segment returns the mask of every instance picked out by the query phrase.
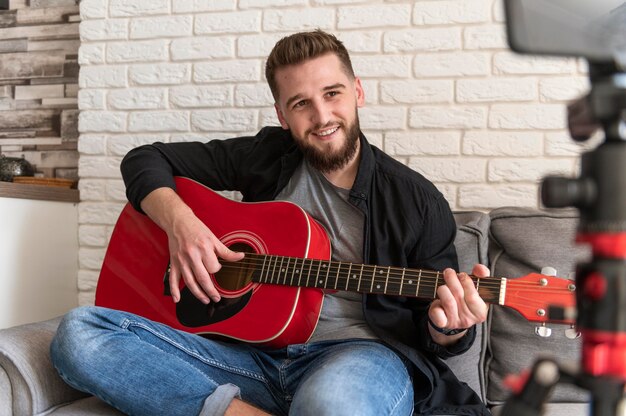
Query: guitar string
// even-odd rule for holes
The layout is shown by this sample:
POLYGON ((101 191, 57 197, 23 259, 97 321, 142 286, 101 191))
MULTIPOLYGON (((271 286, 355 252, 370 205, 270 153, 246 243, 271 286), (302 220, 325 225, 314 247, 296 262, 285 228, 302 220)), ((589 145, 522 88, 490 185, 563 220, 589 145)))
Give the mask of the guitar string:
MULTIPOLYGON (((394 285, 405 284, 412 286, 416 283, 408 283, 409 280, 420 280, 420 285, 430 289, 436 286, 427 286, 434 279, 444 278, 441 272, 428 271, 422 270, 421 275, 411 276, 407 276, 406 274, 402 277, 401 269, 396 268, 389 272, 389 278, 385 272, 373 280, 382 283, 383 278, 394 285)), ((501 287, 502 283, 502 278, 492 277, 479 277, 470 275, 471 279, 479 281, 479 288, 489 288, 496 289, 501 287)), ((339 278, 333 275, 339 274, 344 267, 349 266, 349 262, 342 265, 335 268, 332 265, 324 269, 318 269, 325 271, 326 276, 321 277, 327 284, 329 280, 339 278)), ((247 266, 252 267, 262 267, 262 264, 255 262, 244 262, 243 260, 239 262, 229 262, 223 264, 222 268, 243 269, 247 266)), ((519 290, 521 286, 526 286, 537 289, 537 283, 529 282, 516 282, 515 279, 508 279, 507 286, 514 286, 514 289, 519 290)), ((282 268, 277 274, 293 274, 296 270, 301 271, 303 268, 290 265, 282 268)), ((544 291, 563 291, 570 292, 570 288, 559 288, 545 287, 544 291)), ((387 266, 382 266, 362 265, 365 267, 372 268, 387 269, 387 266)), ((365 279, 360 278, 358 280, 372 282, 372 276, 366 276, 365 279)), ((420 274, 418 270, 404 269, 405 272, 420 274)), ((306 276, 308 273, 310 278, 310 271, 305 271, 300 276, 306 276)), ((345 280, 341 283, 345 283, 346 277, 340 277, 345 280)), ((360 264, 355 268, 360 269, 360 264)), ((270 269, 275 265, 269 265, 270 269)), ((282 278, 284 281, 287 277, 282 278)), ((297 277, 301 279, 305 277, 297 277)))
MULTIPOLYGON (((417 270, 396 268, 384 266, 363 265, 364 268, 372 269, 377 268, 383 272, 378 276, 374 278, 377 280, 386 279, 388 274, 389 279, 393 279, 395 284, 400 281, 405 281, 424 278, 424 282, 428 282, 428 279, 435 279, 443 278, 442 272, 423 270, 417 270), (414 276, 405 274, 407 273, 418 274, 414 276), (387 274, 382 270, 389 269, 387 274)), ((322 263, 327 260, 322 260, 319 266, 311 265, 308 272, 306 267, 296 267, 295 264, 283 265, 281 270, 278 273, 290 274, 296 271, 304 271, 304 275, 309 274, 315 267, 326 274, 328 279, 337 278, 333 275, 347 274, 345 268, 350 267, 350 263, 337 264, 336 266, 331 263, 322 263), (321 270, 321 264, 325 264, 325 268, 321 270)), ((263 267, 263 264, 258 262, 247 262, 243 260, 236 262, 227 262, 223 263, 223 267, 229 268, 242 269, 246 266, 253 267, 263 267)), ((480 280, 480 285, 493 285, 493 287, 499 287, 502 283, 502 278, 494 277, 490 276, 486 277, 469 276, 473 279, 480 280)), ((525 284, 529 286, 537 286, 537 283, 527 282, 515 282, 515 278, 506 280, 510 283, 517 285, 525 284)), ((361 265, 357 265, 355 269, 359 274, 363 274, 359 271, 361 265)), ((273 264, 269 264, 269 268, 275 268, 277 261, 273 264)), ((367 281, 372 281, 371 276, 365 276, 367 281)), ((282 259, 295 259, 300 260, 299 258, 285 257, 282 259)), ((311 259, 304 259, 310 262, 311 259)), ((341 277, 343 280, 347 277, 341 277)))

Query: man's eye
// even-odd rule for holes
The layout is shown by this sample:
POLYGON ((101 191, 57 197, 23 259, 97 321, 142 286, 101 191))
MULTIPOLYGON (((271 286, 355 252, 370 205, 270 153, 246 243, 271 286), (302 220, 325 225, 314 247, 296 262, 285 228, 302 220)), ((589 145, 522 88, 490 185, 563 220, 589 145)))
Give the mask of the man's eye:
POLYGON ((294 108, 301 107, 305 106, 307 102, 304 100, 300 101, 298 101, 298 102, 294 104, 294 108))
POLYGON ((339 94, 339 92, 335 91, 329 91, 328 94, 330 97, 333 97, 339 94))

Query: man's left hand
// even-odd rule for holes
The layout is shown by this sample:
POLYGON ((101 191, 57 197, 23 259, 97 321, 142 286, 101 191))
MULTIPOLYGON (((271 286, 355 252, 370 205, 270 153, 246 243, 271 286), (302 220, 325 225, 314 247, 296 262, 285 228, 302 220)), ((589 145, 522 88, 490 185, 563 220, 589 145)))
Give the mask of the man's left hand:
MULTIPOLYGON (((436 326, 443 330, 466 329, 485 320, 487 316, 488 306, 480 297, 473 281, 467 273, 457 273, 450 268, 443 271, 445 283, 437 289, 437 299, 431 303, 428 313, 430 321, 436 326)), ((441 345, 451 345, 464 335, 466 331, 461 331, 457 334, 447 335, 438 331, 429 323, 429 331, 434 341, 441 345)), ((477 263, 472 270, 472 275, 479 277, 488 277, 490 272, 486 266, 477 263)))

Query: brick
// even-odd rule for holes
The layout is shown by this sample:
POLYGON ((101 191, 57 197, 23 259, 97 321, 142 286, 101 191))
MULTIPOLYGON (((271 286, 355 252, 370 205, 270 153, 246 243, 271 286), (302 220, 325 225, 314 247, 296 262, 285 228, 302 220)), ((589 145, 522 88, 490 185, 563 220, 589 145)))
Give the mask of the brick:
POLYGON ((561 129, 565 128, 566 120, 566 110, 564 106, 555 104, 496 104, 491 107, 489 118, 489 127, 497 129, 561 129))
POLYGON ((484 182, 486 175, 486 168, 487 162, 485 159, 473 158, 449 158, 443 157, 439 158, 427 157, 411 157, 409 160, 409 167, 422 174, 431 181, 438 182, 472 183, 479 182, 484 182))
POLYGON ((461 134, 457 132, 425 131, 413 131, 409 132, 398 132, 386 133, 384 139, 386 152, 394 156, 433 155, 458 155, 460 147, 461 134))
POLYGON ((81 246, 100 247, 104 247, 107 242, 107 238, 106 229, 104 226, 96 225, 81 225, 79 228, 79 243, 81 246))
POLYGON ((532 101, 537 100, 538 95, 537 80, 533 78, 502 78, 493 77, 485 79, 461 79, 456 82, 456 93, 457 101, 461 103, 480 102, 509 101, 532 101))
POLYGON ((381 130, 402 129, 406 128, 406 109, 402 107, 396 107, 370 106, 359 109, 359 115, 361 126, 364 130, 368 129, 375 130, 381 130))
POLYGON ((78 184, 78 188, 80 192, 81 202, 86 201, 100 201, 104 200, 106 195, 105 190, 106 188, 104 179, 91 179, 82 176, 78 184))
POLYGON ((226 109, 222 110, 215 110, 193 111, 191 115, 191 125, 195 130, 204 131, 216 131, 231 132, 253 130, 257 128, 257 120, 258 116, 257 112, 253 110, 235 109, 226 109))
POLYGON ((106 250, 102 248, 97 249, 91 248, 79 247, 79 266, 81 269, 94 270, 99 270, 101 269, 106 250))
POLYGON ((373 79, 369 80, 365 80, 361 79, 361 83, 364 91, 366 105, 374 105, 379 104, 378 93, 378 87, 379 81, 373 79))
POLYGON ((352 53, 374 53, 381 52, 382 40, 382 31, 352 31, 348 32, 340 33, 339 37, 346 47, 347 50, 352 53))
POLYGON ((432 80, 426 81, 418 80, 386 81, 382 80, 380 84, 380 88, 381 102, 387 104, 404 104, 427 103, 445 103, 452 102, 454 97, 454 86, 453 81, 445 80, 432 80))
POLYGON ((125 203, 127 200, 125 192, 125 186, 123 180, 108 180, 106 190, 107 200, 112 201, 117 201, 125 203))
POLYGON ((423 77, 455 77, 483 75, 489 75, 491 71, 491 58, 489 53, 483 52, 457 52, 453 53, 421 54, 415 54, 413 61, 413 74, 416 78, 423 77))
POLYGON ((411 21, 411 6, 408 4, 384 5, 378 5, 370 6, 353 6, 339 7, 337 18, 337 27, 340 29, 359 29, 371 27, 386 27, 409 26, 411 21))
POLYGON ((274 103, 274 99, 266 82, 262 84, 240 84, 235 87, 235 105, 239 107, 255 107, 272 106, 274 103))
POLYGON ((528 159, 518 158, 510 159, 491 159, 488 166, 488 180, 491 182, 538 182, 544 177, 548 175, 555 174, 569 176, 573 175, 573 160, 553 159, 548 160, 539 158, 528 159))
POLYGON ((194 13, 201 12, 222 11, 233 10, 237 7, 236 0, 176 0, 172 2, 172 9, 173 13, 194 13))
POLYGON ((82 296, 85 296, 85 292, 88 291, 91 293, 91 297, 88 302, 80 305, 93 305, 94 303, 95 292, 100 272, 97 270, 79 270, 78 275, 78 288, 80 292, 79 297, 81 297, 81 300, 86 301, 82 296))
POLYGON ((185 131, 189 129, 189 113, 184 111, 149 111, 145 112, 134 112, 129 115, 129 126, 128 131, 133 132, 158 132, 181 131, 185 131))
POLYGON ((279 120, 278 120, 276 112, 274 108, 264 108, 260 110, 259 123, 258 127, 271 126, 280 126, 279 120))
POLYGON ((208 63, 199 63, 194 65, 194 69, 193 80, 198 83, 221 82, 261 81, 261 62, 256 60, 234 60, 232 61, 219 61, 208 63))
POLYGON ((435 183, 436 188, 442 193, 445 199, 449 204, 452 210, 457 210, 456 206, 457 202, 457 192, 458 186, 451 184, 445 184, 435 183))
POLYGON ((264 31, 295 31, 310 30, 318 28, 323 29, 332 29, 335 21, 335 11, 329 8, 303 9, 298 8, 296 9, 273 9, 265 10, 263 17, 263 22, 262 27, 264 31))
POLYGON ((168 16, 166 17, 160 17, 136 19, 132 19, 129 28, 130 39, 164 38, 186 36, 191 36, 193 33, 193 16, 168 16))
POLYGON ((65 56, 59 54, 54 51, 43 51, 41 52, 32 52, 6 53, 0 54, 0 80, 12 80, 38 78, 46 78, 58 76, 63 76, 63 70, 65 62, 65 56))
POLYGON ((151 65, 132 65, 129 69, 129 78, 132 83, 138 85, 173 85, 186 83, 190 81, 191 77, 191 64, 179 63, 163 63, 151 65))
POLYGON ((484 185, 461 185, 459 188, 458 207, 464 209, 492 209, 504 206, 538 207, 538 194, 537 185, 517 184, 493 185, 489 183, 484 185))
POLYGON ((106 94, 105 90, 81 89, 78 94, 78 108, 82 110, 105 110, 106 108, 105 100, 106 94))
POLYGON ((413 24, 417 25, 440 24, 450 24, 481 23, 491 21, 491 1, 485 0, 439 0, 437 1, 423 1, 415 2, 413 12, 413 24))
POLYGON ((134 1, 120 0, 109 0, 109 13, 111 17, 121 17, 142 16, 160 14, 169 14, 170 9, 169 0, 134 1))
POLYGON ((95 302, 95 290, 91 290, 87 291, 79 291, 78 296, 78 305, 81 306, 89 306, 87 305, 93 306, 95 302))
POLYGON ((222 139, 229 138, 233 135, 229 134, 223 133, 223 137, 215 133, 205 133, 187 132, 185 133, 176 133, 172 134, 170 138, 170 142, 174 143, 187 142, 207 142, 214 139, 222 139))
POLYGON ((545 154, 549 156, 579 156, 583 153, 591 150, 598 146, 603 139, 603 134, 599 131, 588 140, 584 142, 577 142, 572 139, 568 132, 550 132, 545 134, 545 154))
POLYGON ((261 11, 244 11, 242 12, 216 13, 197 15, 195 17, 195 34, 206 34, 258 32, 261 27, 261 11))
POLYGON ((507 49, 509 46, 505 26, 500 24, 490 24, 492 25, 474 26, 465 27, 463 32, 464 46, 465 49, 507 49))
POLYGON ((256 34, 252 35, 242 35, 237 38, 237 57, 251 58, 252 57, 266 59, 272 49, 278 40, 285 36, 284 34, 256 34))
POLYGON ((394 30, 385 32, 383 43, 384 43, 383 50, 386 52, 404 52, 427 51, 441 51, 461 49, 462 45, 461 34, 461 29, 457 27, 444 27, 442 28, 422 28, 416 29, 394 30))
POLYGON ((127 63, 157 61, 164 61, 168 59, 168 41, 164 40, 151 40, 147 41, 138 41, 112 42, 107 45, 106 58, 108 63, 127 63))
POLYGON ((63 139, 64 142, 72 141, 76 141, 79 135, 78 128, 78 117, 79 111, 76 109, 66 109, 61 112, 60 123, 61 121, 60 130, 60 135, 63 139))
MULTIPOLYGON (((108 178, 120 178, 121 174, 119 168, 121 158, 82 155, 79 161, 79 172, 82 182, 82 178, 95 178, 99 179, 108 178)), ((102 223, 109 224, 109 221, 101 222, 102 220, 79 218, 80 223, 102 223)), ((91 207, 95 215, 107 217, 109 214, 103 212, 99 213, 97 207, 91 207)), ((106 207, 102 207, 104 210, 106 207)))
POLYGON ((37 86, 17 85, 15 87, 15 94, 14 99, 19 100, 39 99, 46 98, 57 98, 64 97, 65 89, 63 84, 55 84, 51 85, 35 85, 37 86))
POLYGON ((572 101, 587 93, 590 88, 589 78, 585 77, 570 77, 560 78, 548 78, 540 80, 539 85, 539 93, 542 101, 572 101))
POLYGON ((228 85, 218 85, 204 86, 191 85, 171 88, 169 92, 169 97, 170 101, 175 107, 186 108, 211 107, 227 107, 233 105, 233 87, 228 85))
POLYGON ((569 58, 560 58, 540 56, 520 55, 509 52, 500 52, 495 54, 493 58, 494 74, 517 74, 521 75, 540 74, 572 74, 576 72, 576 60, 569 58))
POLYGON ((98 43, 94 44, 81 44, 78 50, 78 63, 82 65, 96 65, 105 63, 105 43, 98 43))
POLYGON ((17 25, 29 25, 49 23, 65 23, 67 15, 72 15, 78 13, 78 5, 73 4, 55 7, 39 8, 25 8, 17 10, 16 17, 16 21, 17 25))
POLYGON ((131 135, 120 135, 112 136, 108 139, 106 148, 108 154, 115 156, 124 156, 131 150, 142 145, 155 143, 156 142, 167 142, 168 138, 167 135, 143 134, 135 134, 131 135))
POLYGON ((54 37, 59 38, 78 38, 79 34, 79 23, 69 23, 64 25, 55 24, 51 24, 32 26, 19 26, 2 28, 2 39, 37 38, 47 39, 49 40, 54 37))
POLYGON ((84 41, 122 40, 128 38, 128 19, 107 19, 105 20, 90 20, 83 22, 80 26, 80 37, 84 41))
POLYGON ((27 50, 30 51, 42 51, 57 50, 61 50, 65 51, 68 55, 77 53, 76 52, 79 48, 81 44, 80 39, 70 39, 66 40, 29 40, 27 50))
POLYGON ((233 57, 235 52, 234 43, 234 39, 223 36, 210 37, 198 36, 198 37, 178 39, 172 40, 170 47, 170 53, 173 61, 186 60, 204 60, 216 58, 226 58, 233 57))
POLYGON ((464 134, 463 139, 463 154, 478 156, 516 156, 525 157, 542 155, 543 151, 543 134, 539 132, 534 132, 496 131, 483 130, 479 131, 469 131, 464 134))
POLYGON ((410 75, 410 57, 402 55, 381 55, 377 56, 355 56, 351 57, 353 68, 357 76, 364 77, 377 77, 408 78, 410 75))
POLYGON ((487 124, 487 110, 485 107, 467 106, 461 106, 457 105, 452 107, 442 106, 422 106, 412 107, 409 111, 409 126, 415 128, 430 128, 441 129, 450 128, 454 129, 459 128, 485 128, 487 124))
POLYGON ((101 0, 81 0, 79 4, 80 8, 80 15, 82 22, 90 19, 101 19, 106 18, 107 14, 107 3, 101 0))
POLYGON ((79 115, 79 130, 81 133, 90 132, 122 132, 126 131, 126 122, 128 113, 124 112, 98 111, 82 111, 79 115))
POLYGON ((107 135, 82 134, 78 142, 78 151, 83 154, 88 155, 105 155, 106 151, 107 135))
POLYGON ((79 77, 79 84, 80 88, 112 88, 127 87, 127 79, 126 74, 127 70, 126 66, 114 66, 105 65, 101 66, 86 66, 81 69, 79 77))
POLYGON ((162 109, 167 108, 167 90, 164 88, 127 88, 125 89, 118 89, 109 91, 107 101, 112 109, 122 110, 145 109, 162 109))
POLYGON ((266 9, 273 6, 279 7, 292 6, 304 6, 308 5, 308 0, 239 0, 239 8, 243 9, 254 8, 264 8, 266 9))
POLYGON ((365 131, 364 133, 369 143, 379 148, 379 149, 383 149, 383 134, 380 132, 365 131))

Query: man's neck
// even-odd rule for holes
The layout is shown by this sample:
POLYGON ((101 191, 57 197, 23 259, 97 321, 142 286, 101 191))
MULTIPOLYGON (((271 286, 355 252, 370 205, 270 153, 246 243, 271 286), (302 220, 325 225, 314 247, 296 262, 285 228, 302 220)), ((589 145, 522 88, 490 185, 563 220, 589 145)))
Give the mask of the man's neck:
POLYGON ((335 186, 346 189, 351 189, 357 176, 360 158, 360 140, 357 143, 357 149, 351 160, 341 168, 328 172, 322 172, 326 179, 335 186))

